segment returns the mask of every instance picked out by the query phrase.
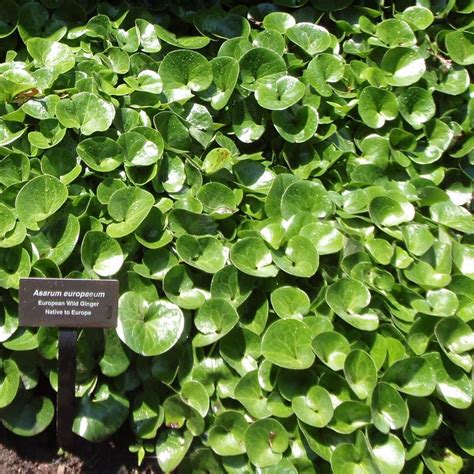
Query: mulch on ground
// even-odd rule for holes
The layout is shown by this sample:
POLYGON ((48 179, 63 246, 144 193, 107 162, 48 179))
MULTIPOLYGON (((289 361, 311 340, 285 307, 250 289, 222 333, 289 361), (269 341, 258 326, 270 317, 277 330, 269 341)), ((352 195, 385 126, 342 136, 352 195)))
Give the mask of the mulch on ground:
POLYGON ((120 441, 120 432, 113 440, 98 444, 89 443, 79 438, 76 439, 76 446, 72 452, 60 453, 56 445, 54 428, 50 428, 40 435, 30 438, 22 438, 14 435, 0 425, 0 474, 90 474, 157 474, 161 472, 154 457, 146 458, 140 467, 137 464, 136 455, 129 453, 127 445, 120 441))

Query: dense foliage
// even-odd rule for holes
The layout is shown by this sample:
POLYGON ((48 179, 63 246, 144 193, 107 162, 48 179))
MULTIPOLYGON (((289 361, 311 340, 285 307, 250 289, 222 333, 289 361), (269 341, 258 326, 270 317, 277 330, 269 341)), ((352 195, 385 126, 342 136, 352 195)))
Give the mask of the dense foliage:
POLYGON ((74 431, 89 441, 101 441, 128 424, 139 458, 155 450, 161 468, 168 473, 180 465, 182 472, 373 472, 467 472, 474 453, 474 412, 472 408, 472 364, 474 308, 474 224, 469 210, 474 152, 474 88, 469 84, 474 60, 473 4, 467 0, 373 1, 278 0, 272 3, 170 1, 146 8, 88 0, 2 0, 0 16, 0 418, 4 426, 21 436, 32 436, 50 425, 55 411, 44 384, 57 388, 57 330, 18 328, 17 306, 19 279, 25 276, 119 278, 121 287, 118 330, 83 330, 78 337, 77 408, 74 431))

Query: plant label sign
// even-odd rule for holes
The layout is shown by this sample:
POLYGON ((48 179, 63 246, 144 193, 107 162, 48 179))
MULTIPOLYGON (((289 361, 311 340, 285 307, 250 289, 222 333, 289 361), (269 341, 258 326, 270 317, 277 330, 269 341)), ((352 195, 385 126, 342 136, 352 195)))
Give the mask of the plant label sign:
POLYGON ((19 311, 20 325, 36 327, 45 326, 68 328, 111 328, 116 327, 118 306, 119 285, 117 280, 62 279, 44 278, 24 278, 20 280, 19 297, 19 311))

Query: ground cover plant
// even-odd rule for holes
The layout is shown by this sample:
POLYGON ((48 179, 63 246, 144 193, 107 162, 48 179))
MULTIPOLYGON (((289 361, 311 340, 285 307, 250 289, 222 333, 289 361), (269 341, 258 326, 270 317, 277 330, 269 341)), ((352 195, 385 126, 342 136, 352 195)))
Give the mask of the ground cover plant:
POLYGON ((57 330, 18 328, 17 306, 20 277, 119 278, 121 291, 118 330, 83 330, 78 337, 77 412, 73 431, 93 443, 109 438, 122 426, 128 426, 139 461, 147 452, 155 453, 162 471, 291 473, 304 472, 471 472, 474 449, 472 366, 474 303, 474 225, 470 211, 474 150, 474 88, 470 83, 474 53, 473 6, 470 1, 280 0, 272 2, 151 2, 146 6, 65 0, 2 0, 0 13, 0 421, 19 436, 34 436, 54 420, 53 400, 40 389, 45 382, 56 390, 57 330))

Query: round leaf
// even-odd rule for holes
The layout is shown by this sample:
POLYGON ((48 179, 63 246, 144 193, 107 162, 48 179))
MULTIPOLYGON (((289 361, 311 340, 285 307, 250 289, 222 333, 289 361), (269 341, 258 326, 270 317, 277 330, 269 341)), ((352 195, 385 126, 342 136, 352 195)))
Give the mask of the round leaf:
POLYGON ((16 198, 15 205, 19 219, 25 224, 27 228, 38 231, 40 223, 60 209, 67 199, 68 195, 68 191, 65 185, 60 182, 60 180, 52 176, 46 175, 39 176, 26 183, 19 192, 16 198))
POLYGON ((73 432, 91 442, 99 442, 105 439, 118 430, 126 418, 128 413, 129 403, 127 399, 121 395, 112 391, 104 384, 97 389, 93 398, 89 396, 85 396, 81 399, 76 417, 73 424, 73 432))
POLYGON ((43 397, 38 397, 31 400, 26 400, 22 397, 13 403, 6 412, 1 415, 2 424, 9 430, 18 435, 28 437, 37 435, 46 429, 50 424, 54 416, 54 406, 50 399, 43 397))
POLYGON ((370 396, 377 383, 377 369, 373 360, 367 352, 357 349, 350 352, 347 356, 344 363, 344 373, 347 381, 352 389, 359 399, 365 399, 370 396))
POLYGON ((124 261, 124 257, 119 243, 105 233, 98 231, 90 231, 85 234, 81 247, 81 258, 85 269, 92 271, 101 276, 109 276, 113 275, 119 271, 124 261))
POLYGON ((292 408, 296 416, 305 423, 311 426, 321 428, 327 425, 333 416, 333 408, 330 396, 326 389, 316 385, 310 388, 306 394, 297 396, 292 399, 292 408))
POLYGON ((236 411, 227 411, 216 417, 215 421, 209 432, 209 445, 215 453, 221 456, 233 456, 245 453, 245 433, 248 427, 248 423, 242 414, 236 411))
POLYGON ((198 311, 194 320, 196 327, 200 332, 193 338, 193 345, 199 347, 211 344, 220 339, 228 333, 236 325, 239 318, 235 308, 226 300, 219 298, 212 298, 205 301, 198 311))
POLYGON ((312 56, 318 53, 325 51, 331 44, 331 38, 329 33, 325 28, 313 23, 301 22, 287 29, 286 34, 289 40, 303 49, 307 53, 312 56))
POLYGON ((285 429, 278 421, 271 419, 259 420, 252 424, 247 430, 245 434, 245 447, 251 463, 257 467, 262 468, 277 464, 282 458, 282 453, 288 448, 289 436, 285 429))
POLYGON ((310 302, 309 298, 305 292, 299 288, 288 286, 284 286, 278 288, 271 293, 271 299, 272 307, 280 318, 301 318, 309 312, 310 306, 310 302))
POLYGON ((92 93, 88 92, 81 92, 72 96, 71 99, 63 99, 56 105, 56 114, 59 121, 64 127, 80 129, 81 133, 85 135, 90 135, 95 132, 105 131, 109 128, 115 116, 115 109, 112 104, 92 93))
POLYGON ((150 304, 140 295, 133 292, 126 292, 119 298, 119 314, 117 326, 117 333, 122 341, 134 351, 142 355, 149 356, 161 354, 169 350, 176 344, 184 329, 184 317, 182 312, 176 305, 164 300, 155 301, 150 304))
POLYGON ((279 110, 272 112, 272 118, 274 126, 280 135, 287 141, 291 143, 302 143, 307 141, 315 135, 319 122, 317 111, 313 107, 306 105, 300 106, 295 104, 294 106, 285 110, 279 110))
POLYGON ((120 189, 113 193, 109 200, 107 208, 109 215, 117 222, 108 225, 107 230, 107 234, 114 238, 119 238, 127 235, 133 232, 147 216, 154 203, 154 198, 152 194, 140 188, 135 187, 120 189))
POLYGON ((400 392, 419 397, 424 397, 430 395, 434 390, 436 386, 436 375, 432 366, 426 360, 419 357, 409 357, 409 358, 398 360, 387 370, 383 378, 383 381, 394 385, 400 392))
POLYGON ((263 337, 261 350, 264 357, 269 361, 277 366, 297 370, 305 369, 311 367, 315 359, 313 351, 311 349, 311 339, 308 326, 302 321, 291 319, 284 319, 276 321, 269 326, 263 337))
POLYGON ((371 398, 371 409, 373 422, 376 428, 383 433, 387 433, 391 430, 403 428, 409 420, 409 414, 407 406, 405 402, 398 392, 389 384, 382 382, 376 386, 371 398))
POLYGON ((272 254, 262 239, 254 237, 246 237, 235 243, 231 249, 230 254, 230 258, 232 262, 238 269, 244 273, 255 276, 264 278, 267 277, 274 277, 278 272, 278 270, 272 262, 272 254))
POLYGON ((260 81, 255 91, 255 97, 259 105, 265 109, 274 110, 283 110, 288 108, 295 104, 303 97, 305 90, 304 84, 296 78, 292 76, 284 76, 282 77, 273 77, 270 79, 260 81))
POLYGON ((110 172, 120 166, 123 161, 123 151, 119 144, 113 140, 107 137, 94 137, 81 141, 77 147, 77 153, 87 166, 96 171, 103 172, 110 172))
POLYGON ((360 95, 358 105, 358 112, 363 122, 369 127, 376 129, 381 128, 388 121, 394 120, 398 114, 398 103, 396 97, 392 92, 374 87, 368 86, 363 89, 360 95))
POLYGON ((313 350, 320 360, 334 371, 342 370, 347 356, 350 352, 350 345, 346 338, 340 333, 333 331, 325 331, 315 336, 312 342, 312 346, 313 350))

